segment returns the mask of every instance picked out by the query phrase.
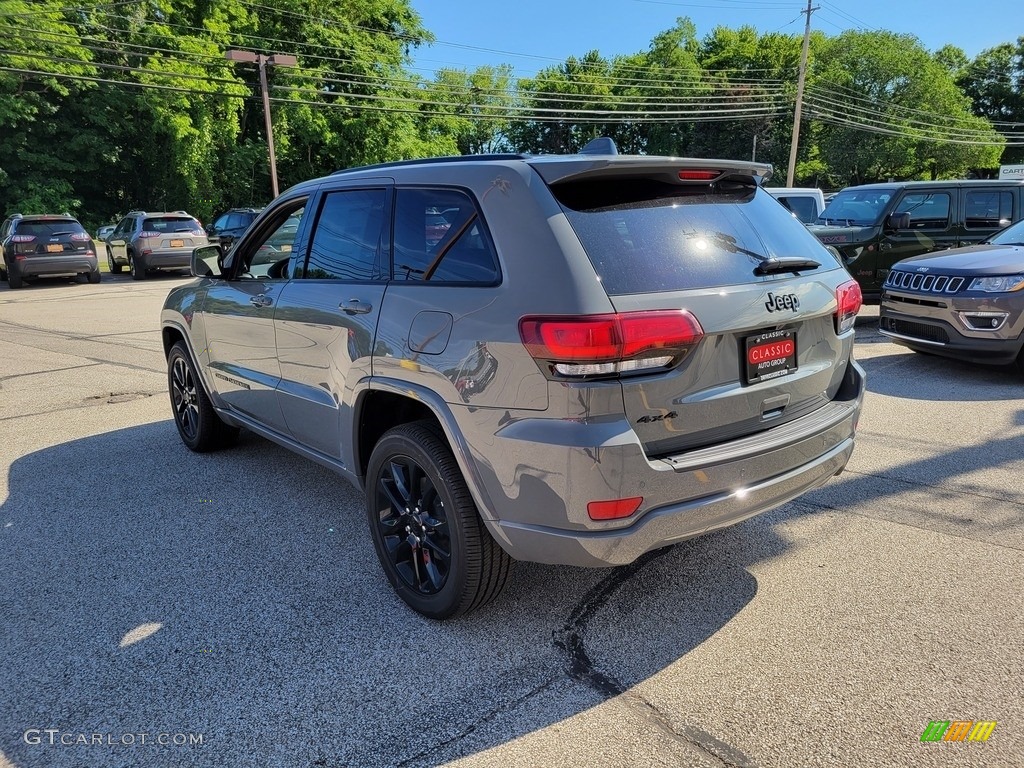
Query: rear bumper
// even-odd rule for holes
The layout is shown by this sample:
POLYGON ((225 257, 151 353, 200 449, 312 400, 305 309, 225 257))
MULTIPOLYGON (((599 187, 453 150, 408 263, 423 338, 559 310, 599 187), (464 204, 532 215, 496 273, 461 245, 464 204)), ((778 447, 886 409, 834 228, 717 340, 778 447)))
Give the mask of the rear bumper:
POLYGON ((136 260, 143 269, 153 270, 185 269, 190 267, 192 248, 187 248, 168 250, 157 250, 147 253, 137 255, 136 260))
POLYGON ((547 563, 602 567, 628 564, 646 552, 741 522, 763 512, 776 508, 825 483, 845 467, 855 446, 852 435, 822 456, 789 472, 737 490, 661 507, 650 511, 628 529, 605 532, 583 533, 523 525, 502 521, 500 525, 511 554, 516 558, 547 563))
POLYGON ((96 255, 72 254, 64 254, 50 256, 32 256, 21 259, 15 259, 8 267, 18 276, 27 277, 86 273, 96 271, 98 267, 96 255))
MULTIPOLYGON (((577 420, 525 418, 508 422, 508 412, 502 412, 507 426, 497 425, 490 439, 473 444, 474 465, 469 473, 480 490, 481 515, 492 534, 513 557, 521 560, 582 566, 607 566, 627 564, 648 551, 728 526, 785 503, 822 484, 844 468, 851 454, 864 391, 864 371, 851 359, 838 398, 816 412, 754 435, 669 457, 653 459, 646 456, 628 421, 581 423, 577 420), (636 514, 620 520, 591 520, 587 512, 588 502, 643 497, 636 514)), ((481 427, 481 410, 464 414, 481 427)))

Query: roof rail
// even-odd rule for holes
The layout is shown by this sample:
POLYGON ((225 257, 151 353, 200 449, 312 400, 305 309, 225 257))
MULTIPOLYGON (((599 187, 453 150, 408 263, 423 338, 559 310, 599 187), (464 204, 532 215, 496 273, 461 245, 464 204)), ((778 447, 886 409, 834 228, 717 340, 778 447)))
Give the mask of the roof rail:
POLYGON ((495 161, 528 159, 532 155, 513 153, 496 153, 494 154, 475 154, 456 156, 437 157, 395 161, 365 166, 361 166, 345 169, 339 169, 330 175, 336 175, 358 171, 383 169, 415 165, 453 163, 470 161, 474 162, 483 161, 490 162, 495 161))
POLYGON ((146 211, 142 210, 130 210, 126 215, 126 216, 137 215, 145 215, 146 211))
POLYGON ((15 213, 10 216, 11 219, 18 219, 23 218, 23 214, 19 212, 20 213, 15 213))

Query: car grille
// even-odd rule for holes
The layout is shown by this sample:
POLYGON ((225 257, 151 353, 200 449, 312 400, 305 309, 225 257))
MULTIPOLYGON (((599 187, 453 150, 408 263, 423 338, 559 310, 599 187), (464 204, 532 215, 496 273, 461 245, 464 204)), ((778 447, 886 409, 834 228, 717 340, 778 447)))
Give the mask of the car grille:
POLYGON ((934 275, 898 270, 890 270, 883 287, 907 291, 927 293, 955 294, 965 285, 966 279, 960 276, 934 275))
POLYGON ((949 342, 949 336, 944 329, 940 327, 926 324, 892 318, 882 318, 882 329, 904 336, 944 344, 949 342))

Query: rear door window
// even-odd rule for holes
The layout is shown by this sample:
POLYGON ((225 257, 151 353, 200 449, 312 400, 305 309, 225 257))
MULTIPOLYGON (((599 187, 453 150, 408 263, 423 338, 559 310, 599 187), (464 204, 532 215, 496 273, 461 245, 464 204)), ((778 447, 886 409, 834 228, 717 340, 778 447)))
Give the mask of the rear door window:
POLYGON ((720 182, 710 189, 704 186, 674 185, 647 179, 607 181, 581 181, 555 185, 551 188, 585 249, 607 292, 613 295, 719 287, 767 279, 756 276, 753 269, 766 258, 789 256, 810 257, 821 264, 820 271, 838 268, 838 262, 803 225, 759 187, 737 182, 720 182))
POLYGON ((966 190, 965 197, 965 226, 969 229, 997 229, 1007 226, 1013 219, 1013 194, 1008 190, 966 190))

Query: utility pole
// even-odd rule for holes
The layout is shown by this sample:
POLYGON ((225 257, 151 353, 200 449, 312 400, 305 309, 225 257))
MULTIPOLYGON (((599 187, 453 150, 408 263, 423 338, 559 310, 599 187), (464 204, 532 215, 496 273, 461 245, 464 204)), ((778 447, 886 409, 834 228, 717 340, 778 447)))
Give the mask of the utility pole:
POLYGON ((272 190, 273 196, 277 197, 279 193, 271 114, 266 69, 266 65, 290 66, 296 66, 297 60, 295 56, 282 54, 272 54, 268 55, 245 50, 230 49, 225 52, 225 56, 228 60, 233 61, 258 64, 262 99, 265 122, 265 130, 267 141, 272 190))
POLYGON ((819 7, 812 7, 812 0, 808 0, 806 11, 801 12, 806 14, 806 20, 798 78, 796 100, 790 153, 788 166, 786 187, 794 186, 794 178, 800 127, 803 94, 804 92, 809 46, 811 15, 819 7))

